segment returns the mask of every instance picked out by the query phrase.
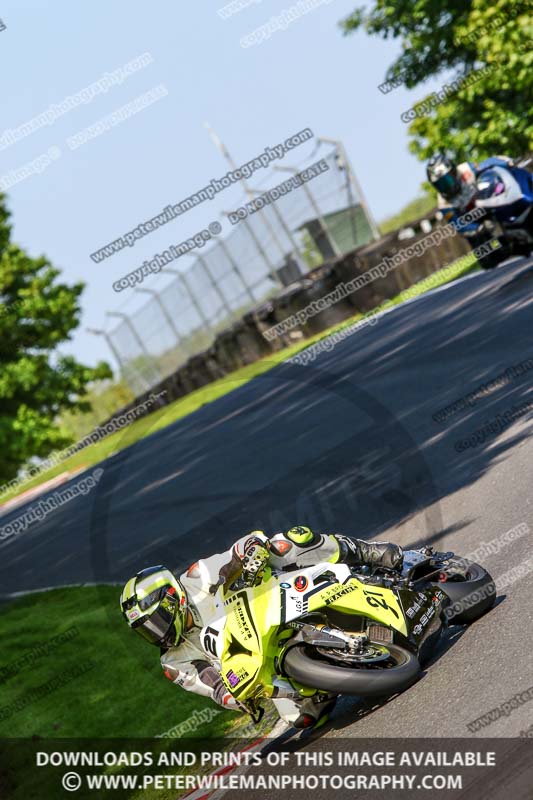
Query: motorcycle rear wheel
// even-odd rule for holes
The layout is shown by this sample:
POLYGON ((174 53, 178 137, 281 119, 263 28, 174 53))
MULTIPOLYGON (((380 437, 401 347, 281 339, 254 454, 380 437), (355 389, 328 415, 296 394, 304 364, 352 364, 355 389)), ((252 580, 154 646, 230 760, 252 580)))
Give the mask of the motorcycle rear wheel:
POLYGON ((320 656, 316 648, 308 645, 296 645, 289 649, 284 659, 283 666, 284 671, 288 676, 307 686, 339 694, 373 697, 391 695, 404 690, 418 679, 421 669, 419 661, 416 655, 397 645, 388 643, 386 647, 390 655, 389 660, 372 666, 362 664, 359 668, 355 668, 334 663, 320 656))

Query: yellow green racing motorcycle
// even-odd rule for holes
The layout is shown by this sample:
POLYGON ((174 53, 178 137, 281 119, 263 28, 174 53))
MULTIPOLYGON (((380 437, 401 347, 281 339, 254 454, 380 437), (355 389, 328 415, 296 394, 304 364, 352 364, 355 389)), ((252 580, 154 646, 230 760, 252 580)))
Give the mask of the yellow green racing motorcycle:
POLYGON ((350 567, 344 564, 320 563, 308 568, 276 573, 267 566, 255 586, 246 586, 239 580, 229 588, 220 588, 216 599, 220 618, 202 630, 201 639, 206 652, 219 658, 224 683, 235 698, 243 704, 255 720, 262 716, 261 699, 280 697, 305 697, 320 691, 365 697, 387 696, 402 691, 418 679, 422 665, 431 654, 447 624, 467 624, 478 618, 495 603, 495 583, 483 567, 451 553, 436 553, 429 547, 405 552, 402 573, 371 572, 365 567, 350 567))

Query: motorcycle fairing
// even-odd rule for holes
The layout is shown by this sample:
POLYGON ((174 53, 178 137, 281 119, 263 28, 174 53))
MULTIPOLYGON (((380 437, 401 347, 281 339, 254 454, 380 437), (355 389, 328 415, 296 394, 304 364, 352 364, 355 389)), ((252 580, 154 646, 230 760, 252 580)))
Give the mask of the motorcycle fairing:
POLYGON ((223 597, 225 619, 212 624, 214 628, 220 629, 222 640, 220 645, 222 678, 229 691, 238 699, 244 700, 259 695, 273 696, 273 680, 277 674, 275 661, 286 633, 282 626, 311 612, 331 608, 343 614, 362 616, 395 630, 407 637, 409 633, 402 607, 393 591, 384 587, 367 584, 353 577, 348 565, 324 563, 275 576, 267 566, 262 583, 258 586, 227 592, 223 597))

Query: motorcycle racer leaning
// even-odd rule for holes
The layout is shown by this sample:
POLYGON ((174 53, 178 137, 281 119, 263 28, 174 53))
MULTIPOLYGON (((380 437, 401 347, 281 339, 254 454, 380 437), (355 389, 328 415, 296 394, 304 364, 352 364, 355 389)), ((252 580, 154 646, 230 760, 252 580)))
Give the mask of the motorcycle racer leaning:
MULTIPOLYGON (((162 667, 167 678, 185 689, 210 698, 225 709, 246 710, 228 691, 220 676, 220 665, 215 652, 209 658, 201 644, 200 631, 219 617, 215 605, 215 595, 220 585, 230 585, 239 579, 250 586, 268 562, 274 570, 285 571, 326 561, 350 565, 380 567, 392 570, 402 569, 403 551, 398 545, 382 542, 367 542, 337 534, 319 534, 304 526, 296 526, 284 533, 277 533, 269 538, 261 531, 254 531, 238 540, 228 551, 202 559, 193 564, 178 579, 164 566, 156 566, 142 570, 125 585, 120 600, 122 613, 131 628, 153 644, 160 647, 162 667)), ((318 691, 314 696, 296 700, 281 697, 273 699, 280 717, 299 729, 324 723, 335 702, 335 696, 318 691)))
MULTIPOLYGON (((427 165, 426 173, 428 181, 438 193, 438 208, 442 213, 445 221, 455 223, 458 218, 475 207, 475 202, 478 191, 476 180, 479 173, 486 168, 493 166, 509 166, 513 164, 513 160, 505 156, 490 157, 479 163, 465 162, 457 164, 443 153, 438 153, 431 158, 427 165)), ((474 231, 478 226, 478 222, 473 222, 457 227, 460 232, 474 231)))

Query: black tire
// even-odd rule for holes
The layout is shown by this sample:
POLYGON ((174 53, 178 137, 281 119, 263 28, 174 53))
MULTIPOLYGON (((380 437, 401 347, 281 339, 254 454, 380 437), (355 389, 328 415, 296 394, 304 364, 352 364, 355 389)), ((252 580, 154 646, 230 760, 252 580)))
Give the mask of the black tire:
POLYGON ((478 619, 493 606, 496 598, 496 591, 494 581, 488 572, 480 565, 465 559, 459 559, 462 564, 468 564, 467 580, 461 581, 438 582, 433 584, 445 593, 450 598, 451 604, 444 612, 450 624, 469 624, 478 619))
MULTIPOLYGON (((498 249, 485 255, 479 259, 479 265, 484 270, 488 270, 496 268, 502 262, 509 257, 510 252, 504 241, 499 240, 502 246, 498 249)), ((489 243, 489 242, 496 237, 488 238, 486 233, 473 237, 469 237, 468 241, 472 250, 474 250, 481 245, 489 243)))
POLYGON ((380 669, 360 668, 351 669, 343 666, 338 666, 325 660, 313 658, 308 654, 306 645, 296 645, 289 649, 284 659, 283 668, 286 674, 303 684, 315 688, 340 694, 373 697, 391 695, 404 690, 418 679, 421 669, 417 656, 401 647, 391 644, 386 645, 396 663, 394 667, 380 669))
POLYGON ((509 257, 508 254, 500 255, 499 251, 495 251, 494 253, 489 253, 485 255, 479 260, 479 264, 483 270, 487 271, 488 270, 494 269, 507 258, 509 257))

